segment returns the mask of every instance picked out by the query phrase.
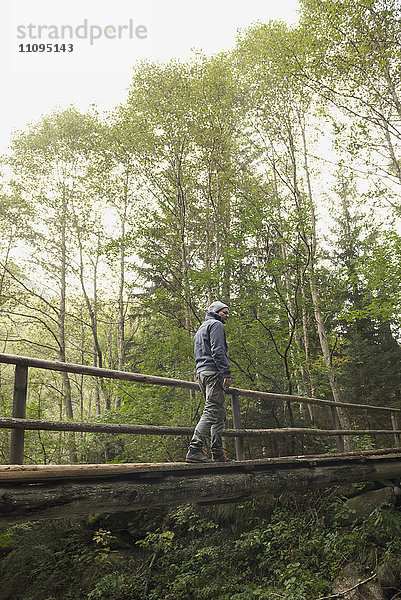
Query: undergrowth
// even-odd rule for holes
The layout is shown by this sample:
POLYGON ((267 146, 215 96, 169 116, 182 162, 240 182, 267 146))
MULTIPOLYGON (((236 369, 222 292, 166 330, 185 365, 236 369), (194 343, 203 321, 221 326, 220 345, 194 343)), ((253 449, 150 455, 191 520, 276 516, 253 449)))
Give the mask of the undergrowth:
POLYGON ((90 518, 34 522, 13 526, 0 536, 1 579, 0 600, 160 600, 257 600, 281 598, 285 600, 312 600, 330 593, 332 583, 347 563, 353 562, 363 572, 369 573, 385 562, 401 581, 401 513, 391 508, 376 510, 359 525, 344 525, 344 503, 332 494, 313 493, 305 495, 294 494, 274 500, 270 498, 255 499, 249 502, 207 507, 181 506, 169 511, 144 511, 116 516, 98 515, 90 518))

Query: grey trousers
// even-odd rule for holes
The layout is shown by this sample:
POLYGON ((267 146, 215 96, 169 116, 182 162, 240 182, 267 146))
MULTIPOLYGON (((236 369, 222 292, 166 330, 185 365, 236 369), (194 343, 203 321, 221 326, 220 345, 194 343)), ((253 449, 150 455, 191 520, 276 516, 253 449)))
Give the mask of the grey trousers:
POLYGON ((221 453, 223 448, 222 439, 222 432, 224 428, 226 418, 225 401, 225 392, 222 385, 223 378, 218 372, 204 371, 197 374, 198 383, 205 398, 205 406, 201 417, 196 427, 190 443, 190 448, 199 450, 205 445, 206 437, 211 437, 211 449, 213 454, 217 454, 221 453))

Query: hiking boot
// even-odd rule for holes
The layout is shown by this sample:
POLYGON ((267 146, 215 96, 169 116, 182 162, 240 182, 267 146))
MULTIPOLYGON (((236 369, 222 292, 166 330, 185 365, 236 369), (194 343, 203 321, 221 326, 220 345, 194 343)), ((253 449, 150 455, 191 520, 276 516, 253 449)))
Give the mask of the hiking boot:
POLYGON ((193 463, 204 463, 213 462, 208 458, 204 449, 194 449, 190 448, 186 456, 186 462, 193 463))
POLYGON ((217 453, 213 453, 213 458, 211 459, 215 462, 233 462, 233 460, 228 458, 225 450, 221 450, 223 451, 217 453))

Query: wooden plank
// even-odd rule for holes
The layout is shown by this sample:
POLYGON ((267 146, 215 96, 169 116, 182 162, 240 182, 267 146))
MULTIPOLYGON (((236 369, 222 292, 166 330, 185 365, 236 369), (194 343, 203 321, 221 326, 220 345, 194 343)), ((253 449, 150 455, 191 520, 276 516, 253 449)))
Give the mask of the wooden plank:
POLYGON ((189 435, 193 433, 193 427, 176 427, 147 425, 119 424, 70 421, 55 421, 27 419, 19 419, 0 417, 0 428, 24 429, 29 430, 68 431, 119 434, 136 434, 159 435, 189 435))
MULTIPOLYGON (((183 380, 147 375, 101 368, 78 364, 44 360, 36 358, 0 353, 0 363, 19 365, 49 370, 60 371, 127 381, 133 381, 139 383, 150 385, 161 385, 191 389, 196 391, 200 389, 197 383, 183 380)), ((283 402, 301 402, 325 406, 335 406, 351 408, 356 410, 379 411, 390 411, 401 413, 401 409, 389 407, 336 402, 316 398, 288 395, 276 394, 254 390, 248 390, 231 387, 226 393, 233 394, 237 393, 241 396, 252 398, 262 398, 268 400, 283 402)))
POLYGON ((66 465, 24 465, 20 466, 14 465, 0 466, 0 483, 4 483, 8 481, 44 481, 48 479, 63 479, 109 477, 149 471, 149 466, 145 463, 127 463, 125 464, 96 464, 78 465, 74 464, 66 465))
POLYGON ((189 464, 184 462, 168 463, 151 463, 89 464, 79 465, 75 464, 63 465, 0 465, 0 483, 5 483, 11 481, 45 481, 49 479, 82 479, 129 476, 149 474, 153 476, 162 476, 177 473, 184 474, 192 471, 206 471, 215 472, 222 468, 234 472, 249 472, 253 470, 259 470, 275 468, 289 468, 299 466, 330 465, 353 461, 357 463, 385 457, 395 460, 401 460, 401 449, 391 448, 359 452, 279 457, 224 463, 189 464))
POLYGON ((12 364, 25 366, 48 370, 73 373, 126 381, 132 381, 145 384, 160 385, 198 390, 200 389, 197 383, 188 381, 162 377, 108 369, 79 364, 56 361, 52 361, 24 356, 11 355, 0 353, 0 363, 12 364))
POLYGON ((204 469, 186 465, 188 472, 172 471, 157 479, 126 476, 117 480, 109 479, 75 481, 71 482, 50 481, 32 484, 8 484, 0 486, 0 524, 9 524, 14 522, 85 515, 92 513, 118 513, 153 507, 170 506, 191 502, 212 502, 231 501, 263 494, 281 494, 288 491, 317 489, 358 482, 397 479, 401 478, 401 459, 387 456, 360 460, 350 459, 328 465, 321 464, 277 465, 265 466, 262 470, 240 471, 222 463, 217 467, 204 469))
MULTIPOLYGON (((124 434, 141 435, 191 435, 194 427, 164 426, 102 423, 71 421, 54 421, 14 418, 0 417, 0 428, 35 430, 64 431, 124 434)), ((314 437, 321 436, 356 436, 370 434, 401 434, 401 430, 386 429, 374 430, 368 429, 346 430, 305 428, 276 428, 272 429, 224 429, 221 435, 229 437, 261 437, 275 435, 305 435, 314 437)))

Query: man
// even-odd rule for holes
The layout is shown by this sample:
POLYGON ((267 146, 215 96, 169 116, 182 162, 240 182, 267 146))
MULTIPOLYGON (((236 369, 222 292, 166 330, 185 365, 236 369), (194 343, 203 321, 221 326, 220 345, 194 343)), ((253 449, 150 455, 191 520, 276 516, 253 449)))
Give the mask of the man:
POLYGON ((212 462, 207 457, 204 449, 206 437, 211 437, 212 461, 225 462, 229 460, 222 445, 222 433, 226 418, 225 405, 225 391, 231 386, 231 377, 224 326, 229 318, 229 307, 220 301, 216 301, 210 305, 207 311, 205 320, 196 333, 194 339, 194 349, 198 384, 205 398, 205 405, 203 413, 195 429, 186 458, 186 462, 197 463, 212 462))

